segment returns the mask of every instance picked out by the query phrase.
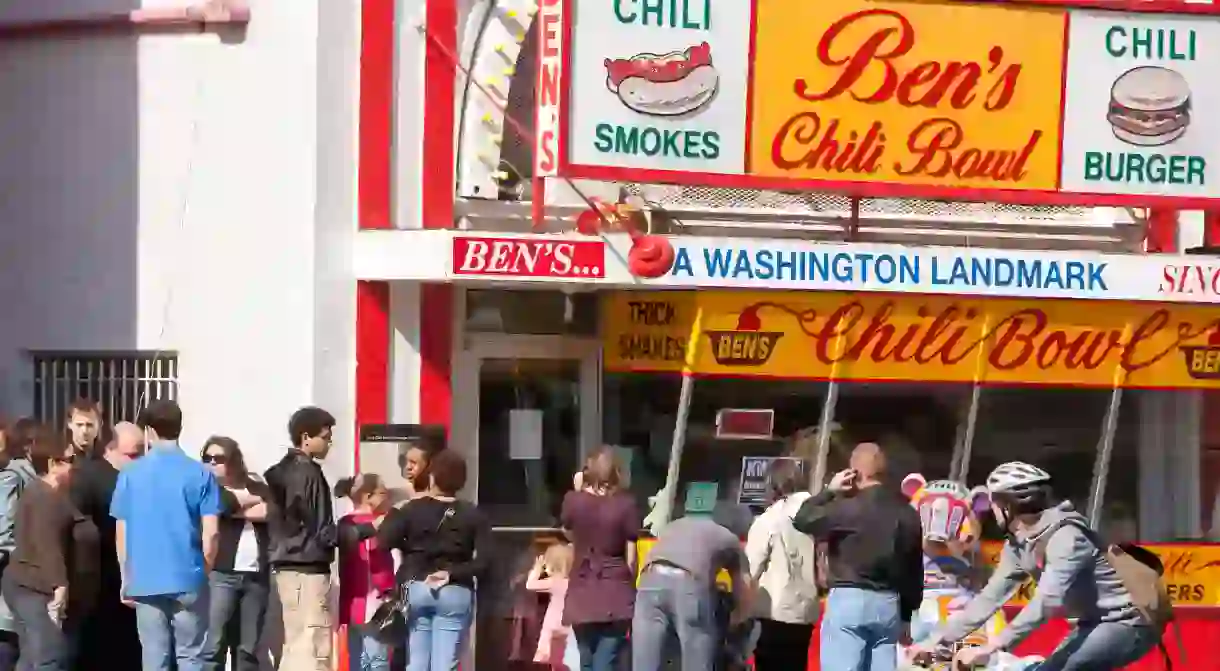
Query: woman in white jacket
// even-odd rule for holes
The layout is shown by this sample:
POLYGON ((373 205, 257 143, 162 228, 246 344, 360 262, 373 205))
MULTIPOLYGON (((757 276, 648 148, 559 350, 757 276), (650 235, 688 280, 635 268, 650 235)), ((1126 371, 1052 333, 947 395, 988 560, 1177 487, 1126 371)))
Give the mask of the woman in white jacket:
POLYGON ((769 484, 772 503, 753 523, 748 534, 746 549, 751 575, 758 586, 753 612, 760 622, 760 636, 755 649, 755 671, 788 671, 806 668, 813 629, 819 615, 820 603, 816 577, 816 547, 812 538, 793 528, 792 518, 809 496, 806 477, 800 461, 793 459, 778 459, 773 462, 769 475, 769 484))

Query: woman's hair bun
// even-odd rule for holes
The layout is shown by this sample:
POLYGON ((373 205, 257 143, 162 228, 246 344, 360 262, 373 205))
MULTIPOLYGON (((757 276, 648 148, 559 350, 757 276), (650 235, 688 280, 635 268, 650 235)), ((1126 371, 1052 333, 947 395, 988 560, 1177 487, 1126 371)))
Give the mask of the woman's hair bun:
POLYGON ((337 481, 334 487, 334 495, 339 498, 348 497, 351 495, 354 485, 355 479, 352 477, 344 477, 337 481))

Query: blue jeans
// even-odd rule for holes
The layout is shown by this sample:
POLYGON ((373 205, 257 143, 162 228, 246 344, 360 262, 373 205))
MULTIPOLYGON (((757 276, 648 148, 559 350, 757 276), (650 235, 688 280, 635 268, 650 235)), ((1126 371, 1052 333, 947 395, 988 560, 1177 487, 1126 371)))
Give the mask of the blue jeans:
POLYGON ((902 631, 898 595, 892 592, 884 592, 853 588, 836 587, 830 590, 820 628, 820 671, 895 671, 897 664, 897 647, 902 631))
POLYGON ((1116 670, 1139 660, 1155 646, 1159 638, 1151 627, 1114 623, 1101 623, 1091 626, 1075 628, 1045 661, 1030 668, 1030 671, 1103 671, 1116 670))
POLYGON ((205 671, 207 661, 205 652, 209 622, 209 589, 205 587, 196 592, 176 594, 134 597, 138 629, 143 653, 143 671, 205 671))
POLYGON ((69 644, 62 629, 47 613, 51 596, 12 583, 6 579, 3 588, 3 597, 14 617, 20 642, 20 660, 18 668, 34 671, 66 671, 69 667, 69 644))
POLYGON ((419 581, 410 584, 408 591, 409 610, 407 620, 409 633, 407 671, 456 671, 462 649, 472 621, 474 596, 471 588, 450 583, 435 591, 419 581))
MULTIPOLYGON (((632 622, 632 671, 659 671, 665 664, 670 636, 676 634, 679 645, 682 671, 707 671, 715 668, 723 637, 717 614, 717 597, 714 585, 694 577, 683 570, 663 565, 654 565, 647 568, 639 583, 632 622)), ((586 671, 590 668, 582 650, 582 658, 586 671)))
POLYGON ((259 671, 258 648, 262 633, 268 604, 270 587, 269 577, 266 573, 247 572, 213 571, 209 574, 210 602, 209 628, 205 653, 209 671, 218 671, 225 668, 225 659, 228 652, 232 651, 233 671, 259 671))
POLYGON ((349 624, 347 633, 348 637, 348 652, 350 671, 388 671, 390 662, 390 647, 370 635, 366 635, 363 626, 358 624, 349 624))
POLYGON ((565 663, 573 671, 618 671, 621 667, 619 660, 627 646, 628 621, 579 624, 573 626, 573 634, 565 651, 565 663), (579 664, 575 666, 569 663, 569 659, 574 655, 579 664), (576 647, 573 652, 573 641, 576 647))

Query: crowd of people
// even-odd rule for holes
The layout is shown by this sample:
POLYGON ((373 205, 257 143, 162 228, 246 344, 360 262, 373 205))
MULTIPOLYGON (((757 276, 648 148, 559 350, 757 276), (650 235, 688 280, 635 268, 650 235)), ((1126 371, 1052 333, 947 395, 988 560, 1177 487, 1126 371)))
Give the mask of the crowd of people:
POLYGON ((55 671, 73 669, 211 671, 226 668, 245 671, 261 668, 273 591, 281 613, 282 649, 275 655, 278 668, 300 671, 331 671, 335 625, 347 629, 353 670, 388 671, 395 652, 411 671, 454 670, 472 621, 475 580, 489 560, 488 525, 474 505, 455 498, 466 482, 466 462, 455 452, 417 445, 405 454, 404 473, 411 485, 395 501, 381 478, 371 473, 341 480, 332 491, 320 465, 332 446, 335 418, 319 407, 301 408, 287 422, 290 445, 282 459, 260 476, 249 471, 237 440, 221 435, 209 437, 196 456, 181 447, 182 411, 173 401, 152 401, 135 422, 108 427, 109 438, 99 450, 96 445, 104 428, 99 407, 82 400, 70 408, 65 432, 26 418, 0 428, 0 668, 55 671), (371 611, 401 588, 408 632, 401 646, 364 626, 371 611), (336 522, 333 506, 334 496, 351 498, 353 510, 336 522), (331 601, 332 568, 338 558, 339 599, 331 601))
MULTIPOLYGON (((101 450, 94 447, 104 426, 98 406, 85 400, 72 405, 64 432, 25 418, 0 429, 0 670, 130 669, 196 671, 259 669, 273 593, 282 615, 278 669, 331 671, 333 633, 345 630, 351 670, 455 671, 468 641, 480 579, 494 560, 488 521, 476 505, 457 497, 466 485, 466 462, 456 451, 421 443, 408 448, 401 462, 407 489, 396 493, 375 473, 358 474, 330 486, 320 464, 332 447, 335 418, 319 407, 304 407, 290 416, 286 454, 260 477, 248 470, 238 442, 226 436, 210 436, 196 455, 180 446, 183 416, 177 403, 161 400, 143 409, 136 422, 115 424, 101 450), (351 499, 351 512, 335 520, 334 497, 351 499), (387 625, 386 605, 397 612, 403 631, 387 625)), ((849 468, 835 475, 824 490, 812 495, 800 463, 777 459, 770 474, 771 504, 744 529, 738 516, 688 515, 666 525, 637 567, 640 516, 611 448, 590 454, 563 501, 560 521, 565 538, 539 551, 523 587, 547 598, 546 610, 529 663, 571 671, 659 671, 675 663, 684 671, 731 671, 752 655, 755 671, 805 669, 815 624, 820 621, 820 669, 884 671, 898 667, 901 643, 915 662, 975 630, 1027 576, 1040 579, 1026 611, 986 645, 959 653, 959 660, 976 665, 1013 646, 1059 608, 1079 616, 1078 627, 1039 670, 1115 669, 1142 656, 1160 640, 1079 512, 1053 495, 1050 474, 1028 464, 1002 464, 987 480, 992 512, 1007 537, 999 566, 976 600, 921 642, 908 640, 909 624, 922 599, 925 564, 920 516, 886 480, 886 457, 879 446, 865 442, 853 451, 849 468)))

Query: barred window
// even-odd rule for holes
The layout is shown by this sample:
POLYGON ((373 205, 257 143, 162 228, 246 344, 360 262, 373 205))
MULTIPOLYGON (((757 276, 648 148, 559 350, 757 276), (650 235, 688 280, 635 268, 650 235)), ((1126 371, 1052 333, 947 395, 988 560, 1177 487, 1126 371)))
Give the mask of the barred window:
POLYGON ((121 421, 135 421, 138 411, 151 400, 177 399, 178 373, 178 355, 173 352, 104 352, 36 351, 31 353, 34 370, 34 417, 53 425, 63 422, 68 407, 77 399, 85 398, 99 402, 104 414, 104 423, 112 425, 121 421))

